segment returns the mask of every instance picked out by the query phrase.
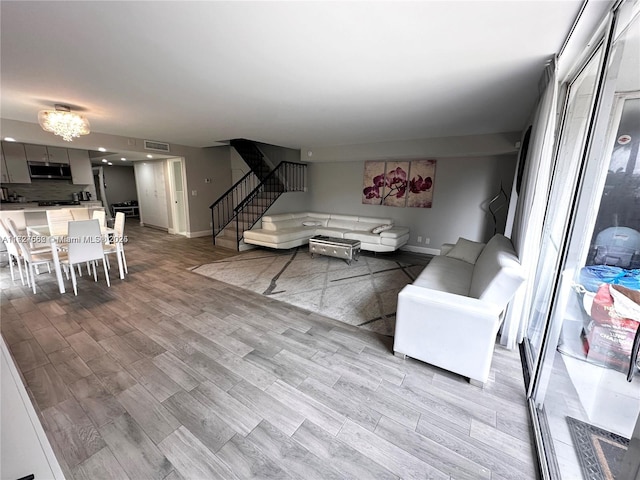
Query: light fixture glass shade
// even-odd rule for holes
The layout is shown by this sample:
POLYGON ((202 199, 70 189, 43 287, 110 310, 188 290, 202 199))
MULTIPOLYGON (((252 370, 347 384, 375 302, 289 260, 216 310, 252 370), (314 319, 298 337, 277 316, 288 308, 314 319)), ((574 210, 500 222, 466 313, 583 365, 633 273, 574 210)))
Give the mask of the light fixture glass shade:
POLYGON ((60 136, 66 141, 71 141, 75 138, 81 135, 85 135, 90 133, 90 126, 88 120, 81 115, 71 112, 69 107, 61 105, 55 105, 55 110, 43 110, 38 113, 38 121, 43 130, 53 133, 60 136))

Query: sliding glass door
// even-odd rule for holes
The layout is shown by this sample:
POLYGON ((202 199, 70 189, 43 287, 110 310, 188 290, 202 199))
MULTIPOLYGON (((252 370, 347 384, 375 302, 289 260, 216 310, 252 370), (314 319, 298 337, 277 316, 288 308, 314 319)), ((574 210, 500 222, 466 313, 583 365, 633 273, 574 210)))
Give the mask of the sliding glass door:
POLYGON ((527 339, 530 348, 529 365, 531 371, 535 372, 540 356, 548 312, 551 305, 551 291, 559 257, 563 234, 566 227, 572 196, 576 186, 576 181, 582 158, 590 119, 593 111, 598 75, 601 67, 603 47, 602 42, 569 85, 566 99, 565 112, 561 127, 560 142, 553 171, 551 189, 543 232, 541 251, 534 284, 536 288, 529 316, 530 320, 527 335, 527 339))
POLYGON ((632 349, 640 324, 640 24, 637 2, 625 2, 617 12, 609 31, 568 86, 562 126, 559 135, 554 173, 536 277, 537 290, 529 317, 527 359, 532 375, 529 388, 530 404, 549 469, 544 476, 566 479, 625 478, 623 472, 640 464, 640 455, 631 451, 628 446, 640 413, 640 364, 632 349))

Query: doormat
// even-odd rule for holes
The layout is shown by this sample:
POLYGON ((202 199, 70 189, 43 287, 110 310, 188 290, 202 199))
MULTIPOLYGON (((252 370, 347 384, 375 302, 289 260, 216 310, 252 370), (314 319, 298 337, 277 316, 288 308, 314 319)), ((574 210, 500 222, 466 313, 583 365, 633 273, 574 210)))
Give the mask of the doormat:
POLYGON ((363 251, 358 260, 348 265, 344 260, 326 256, 316 256, 312 258, 306 248, 296 248, 288 250, 251 250, 233 257, 189 269, 195 273, 243 288, 340 321, 388 336, 393 336, 395 329, 395 318, 398 292, 406 285, 412 282, 424 268, 427 260, 420 265, 405 261, 401 255, 374 255, 363 251))
POLYGON ((629 440, 621 436, 592 425, 567 416, 567 421, 573 442, 580 464, 583 475, 585 480, 614 480, 618 477, 623 458, 628 448, 629 440))

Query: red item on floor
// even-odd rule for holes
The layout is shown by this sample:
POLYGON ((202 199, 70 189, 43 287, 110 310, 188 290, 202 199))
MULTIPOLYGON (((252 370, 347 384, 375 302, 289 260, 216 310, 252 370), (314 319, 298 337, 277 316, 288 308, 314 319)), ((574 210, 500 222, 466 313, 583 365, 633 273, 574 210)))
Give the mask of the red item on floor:
POLYGON ((593 301, 590 314, 591 320, 586 329, 585 335, 587 354, 587 359, 624 372, 628 369, 632 347, 635 335, 640 325, 636 320, 620 317, 614 308, 614 300, 610 292, 610 284, 602 284, 599 288, 593 301))

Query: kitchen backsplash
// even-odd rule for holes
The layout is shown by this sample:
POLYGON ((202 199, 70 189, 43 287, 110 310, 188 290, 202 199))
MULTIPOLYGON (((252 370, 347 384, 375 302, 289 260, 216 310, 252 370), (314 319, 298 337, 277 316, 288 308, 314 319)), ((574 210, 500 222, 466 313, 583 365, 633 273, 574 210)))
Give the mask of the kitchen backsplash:
POLYGON ((91 193, 91 199, 96 200, 96 193, 94 185, 74 185, 65 180, 41 180, 33 179, 31 184, 7 184, 8 192, 10 196, 15 192, 17 196, 23 196, 27 202, 33 201, 54 200, 72 200, 72 195, 81 191, 86 191, 91 193))

